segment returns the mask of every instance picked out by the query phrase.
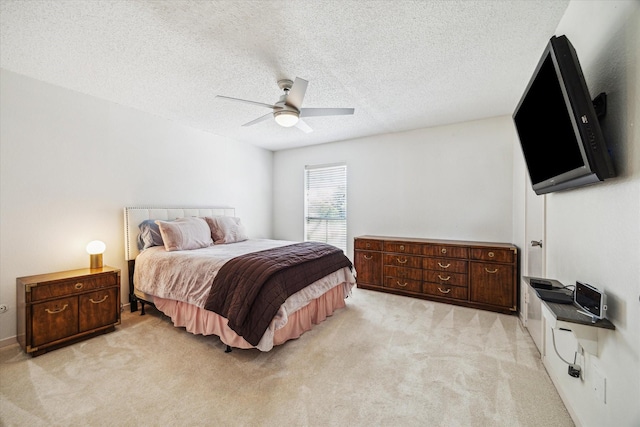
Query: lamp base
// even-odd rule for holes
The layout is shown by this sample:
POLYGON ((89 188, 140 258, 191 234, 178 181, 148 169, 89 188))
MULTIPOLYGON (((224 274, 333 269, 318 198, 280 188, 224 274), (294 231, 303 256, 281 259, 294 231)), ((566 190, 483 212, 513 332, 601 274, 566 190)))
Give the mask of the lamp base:
POLYGON ((101 254, 90 254, 90 269, 96 269, 103 268, 103 255, 101 254))

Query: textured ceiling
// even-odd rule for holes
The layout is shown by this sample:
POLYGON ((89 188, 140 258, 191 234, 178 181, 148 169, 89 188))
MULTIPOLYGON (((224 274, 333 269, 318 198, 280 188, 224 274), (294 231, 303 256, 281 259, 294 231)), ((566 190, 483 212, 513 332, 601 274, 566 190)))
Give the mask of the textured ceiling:
POLYGON ((324 1, 320 0, 266 1, 99 1, 95 0, 59 1, 0 0, 0 66, 5 69, 134 108, 219 135, 276 150, 510 114, 515 107, 549 38, 553 35, 569 1, 400 1, 324 1), (216 99, 218 94, 273 104, 282 95, 276 80, 299 77, 310 81, 303 107, 355 107, 354 116, 310 117, 304 120, 315 130, 308 135, 295 128, 282 128, 270 120, 245 128, 243 124, 269 112, 266 108, 216 99))

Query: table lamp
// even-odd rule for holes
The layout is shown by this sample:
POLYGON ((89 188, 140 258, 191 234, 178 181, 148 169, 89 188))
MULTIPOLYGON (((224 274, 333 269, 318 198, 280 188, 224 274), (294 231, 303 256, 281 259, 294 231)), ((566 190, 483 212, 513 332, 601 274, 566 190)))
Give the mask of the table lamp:
POLYGON ((88 243, 86 247, 86 251, 90 254, 90 268, 94 269, 103 268, 103 254, 106 248, 106 246, 104 242, 97 240, 88 243))

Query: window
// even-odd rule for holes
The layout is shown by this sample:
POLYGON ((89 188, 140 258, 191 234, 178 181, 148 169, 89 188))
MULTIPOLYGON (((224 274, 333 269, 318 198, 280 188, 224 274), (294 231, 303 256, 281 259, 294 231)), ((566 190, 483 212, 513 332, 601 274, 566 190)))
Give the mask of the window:
POLYGON ((337 165, 305 166, 305 241, 318 241, 334 245, 346 252, 347 242, 346 202, 347 182, 346 164, 335 164, 337 165))

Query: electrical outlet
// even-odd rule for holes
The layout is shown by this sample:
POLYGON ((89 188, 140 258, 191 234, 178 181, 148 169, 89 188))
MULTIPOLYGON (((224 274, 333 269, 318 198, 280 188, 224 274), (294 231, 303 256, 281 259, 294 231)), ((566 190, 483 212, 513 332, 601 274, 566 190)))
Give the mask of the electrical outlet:
POLYGON ((3 304, 1 304, 0 307, 0 314, 7 312, 8 308, 7 305, 3 304))
POLYGON ((591 368, 592 378, 592 387, 594 392, 596 396, 597 401, 606 404, 606 379, 604 376, 594 364, 591 368))

